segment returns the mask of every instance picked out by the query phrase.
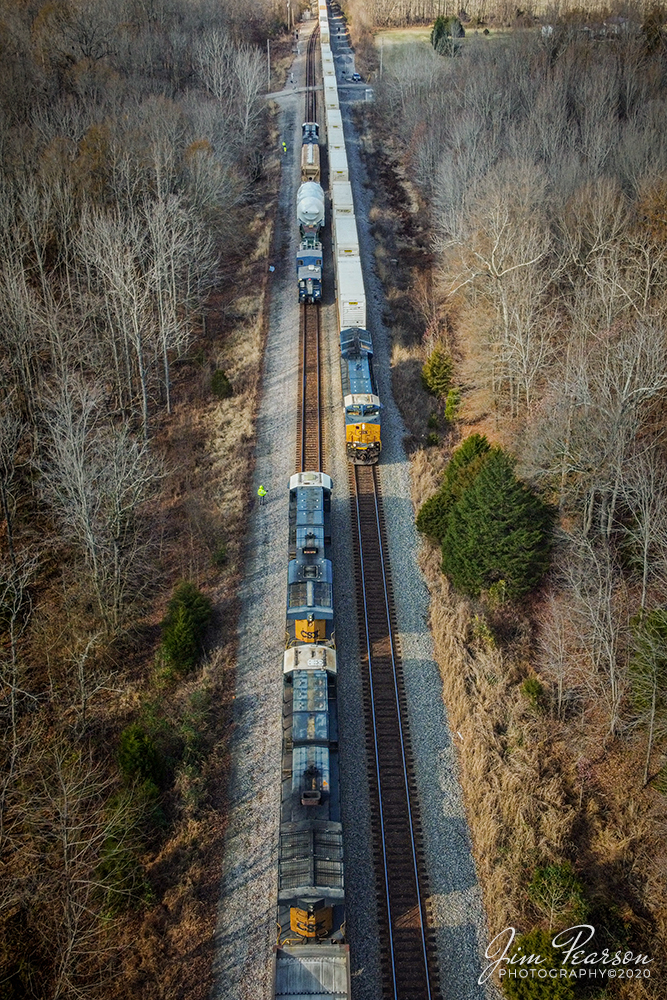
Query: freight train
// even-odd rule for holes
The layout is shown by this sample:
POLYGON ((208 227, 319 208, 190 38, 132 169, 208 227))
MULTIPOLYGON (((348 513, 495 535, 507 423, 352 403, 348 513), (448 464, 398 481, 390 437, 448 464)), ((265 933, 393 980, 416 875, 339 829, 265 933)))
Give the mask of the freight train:
POLYGON ((300 303, 316 303, 321 300, 322 288, 322 245, 319 239, 319 230, 324 224, 324 193, 321 187, 319 135, 319 125, 314 122, 305 122, 302 126, 301 171, 301 184, 297 196, 297 218, 302 238, 297 251, 296 269, 300 303))
MULTIPOLYGON (((341 341, 341 363, 347 456, 354 464, 372 464, 378 461, 381 450, 381 407, 372 367, 373 348, 367 326, 366 299, 357 228, 333 57, 329 43, 328 17, 324 0, 319 1, 320 35, 331 205, 331 224, 339 330, 341 341)), ((321 183, 319 125, 315 121, 302 124, 301 183, 297 195, 297 218, 301 240, 297 251, 296 268, 300 303, 320 303, 322 296, 323 253, 320 232, 325 223, 325 196, 321 183)))
POLYGON ((278 938, 274 951, 274 998, 334 995, 339 1000, 350 1000, 349 948, 345 941, 343 834, 341 821, 338 756, 337 663, 333 629, 333 605, 330 551, 332 480, 320 471, 293 474, 289 483, 289 517, 287 601, 287 640, 283 663, 283 733, 277 923, 278 938))

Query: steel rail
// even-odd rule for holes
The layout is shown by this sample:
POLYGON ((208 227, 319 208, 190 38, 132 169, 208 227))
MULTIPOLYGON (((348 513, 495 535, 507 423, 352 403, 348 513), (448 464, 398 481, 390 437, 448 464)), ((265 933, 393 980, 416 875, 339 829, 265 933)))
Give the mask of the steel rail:
POLYGON ((354 466, 350 473, 357 529, 360 616, 366 633, 367 680, 372 739, 368 752, 375 757, 375 778, 378 790, 377 810, 379 821, 379 837, 385 886, 384 897, 389 935, 390 983, 385 979, 385 996, 389 987, 393 1000, 403 1000, 408 997, 431 1000, 437 976, 435 969, 429 969, 425 906, 419 883, 419 853, 415 828, 415 817, 410 790, 410 767, 405 744, 408 737, 402 716, 401 703, 404 697, 400 675, 400 657, 395 640, 389 567, 385 555, 386 543, 377 468, 354 466), (418 914, 419 926, 406 924, 405 919, 418 914))
POLYGON ((369 622, 361 511, 360 507, 358 483, 358 467, 354 466, 353 478, 355 487, 354 494, 357 516, 357 535, 361 582, 361 591, 364 614, 364 623, 366 639, 366 651, 368 662, 368 677, 371 705, 371 717, 375 750, 375 767, 378 795, 384 875, 385 897, 387 910, 390 946, 391 972, 394 996, 398 1000, 395 959, 393 941, 393 923, 391 919, 391 905, 389 891, 389 883, 386 840, 384 829, 384 811, 382 801, 382 783, 380 770, 374 688, 372 672, 372 655, 369 622))
POLYGON ((414 834, 413 814, 408 776, 408 764, 405 752, 405 740, 400 700, 399 681, 397 673, 397 658, 394 640, 394 630, 392 626, 391 608, 388 589, 383 536, 383 520, 379 509, 378 472, 376 466, 371 466, 372 470, 374 490, 373 494, 377 533, 379 541, 379 552, 382 570, 382 579, 385 609, 391 653, 392 672, 398 725, 400 736, 400 747, 407 806, 412 856, 412 861, 420 922, 422 950, 425 971, 428 1000, 432 999, 429 977, 429 966, 424 919, 424 908, 419 883, 419 875, 417 859, 417 847, 414 834))

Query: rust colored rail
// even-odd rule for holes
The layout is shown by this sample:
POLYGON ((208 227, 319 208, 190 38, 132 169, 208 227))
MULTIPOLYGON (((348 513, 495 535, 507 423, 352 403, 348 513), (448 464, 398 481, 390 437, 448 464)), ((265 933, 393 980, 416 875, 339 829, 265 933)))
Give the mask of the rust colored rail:
POLYGON ((371 802, 379 912, 381 919, 383 974, 383 995, 391 1000, 434 1000, 439 995, 432 936, 428 933, 424 886, 423 857, 407 727, 406 703, 396 631, 378 472, 375 466, 349 466, 355 553, 356 590, 361 631, 362 662, 365 666, 364 699, 367 716, 367 745, 371 770, 371 787, 376 790, 371 802))
POLYGON ((316 66, 316 59, 317 41, 319 37, 319 23, 312 33, 307 46, 306 71, 306 114, 305 121, 313 122, 317 121, 316 66))
POLYGON ((320 471, 322 466, 321 391, 320 364, 320 313, 319 306, 314 304, 303 304, 301 308, 300 337, 300 358, 299 401, 300 420, 297 432, 297 471, 320 471))

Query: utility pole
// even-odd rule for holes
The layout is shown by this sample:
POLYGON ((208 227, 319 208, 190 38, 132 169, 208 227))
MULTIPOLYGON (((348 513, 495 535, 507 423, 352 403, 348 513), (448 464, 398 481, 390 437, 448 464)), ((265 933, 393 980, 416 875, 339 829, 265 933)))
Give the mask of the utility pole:
POLYGON ((267 93, 269 93, 271 89, 270 64, 270 41, 267 37, 267 93))
POLYGON ((287 0, 287 22, 288 32, 291 31, 291 11, 290 0, 287 0))

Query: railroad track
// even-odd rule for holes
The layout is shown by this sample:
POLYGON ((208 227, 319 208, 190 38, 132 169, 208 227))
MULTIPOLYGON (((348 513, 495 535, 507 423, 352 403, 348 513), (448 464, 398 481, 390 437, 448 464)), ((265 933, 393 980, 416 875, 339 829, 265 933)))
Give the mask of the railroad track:
POLYGON ((395 624, 379 479, 376 467, 350 466, 349 471, 355 551, 355 574, 361 636, 362 664, 365 668, 364 684, 371 788, 376 790, 371 803, 383 965, 383 996, 395 1000, 434 1000, 439 994, 433 939, 427 930, 426 895, 424 891, 423 857, 406 718, 406 704, 395 624))
MULTIPOLYGON (((320 316, 319 305, 305 304, 300 307, 300 347, 299 410, 300 418, 297 430, 297 448, 296 465, 297 471, 322 471, 322 456, 320 356, 320 316)), ((306 121, 316 121, 317 107, 317 97, 315 88, 317 41, 319 34, 318 25, 308 41, 306 64, 306 121)))
POLYGON ((322 446, 321 411, 320 342, 320 310, 317 304, 303 304, 300 308, 300 358, 299 403, 300 418, 297 430, 297 471, 321 471, 323 458, 322 446))
POLYGON ((305 120, 312 122, 317 121, 316 67, 316 61, 317 41, 319 37, 319 25, 317 25, 308 42, 306 64, 306 115, 305 120))

